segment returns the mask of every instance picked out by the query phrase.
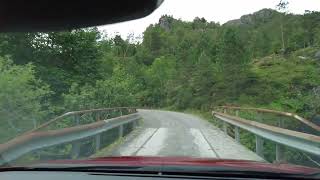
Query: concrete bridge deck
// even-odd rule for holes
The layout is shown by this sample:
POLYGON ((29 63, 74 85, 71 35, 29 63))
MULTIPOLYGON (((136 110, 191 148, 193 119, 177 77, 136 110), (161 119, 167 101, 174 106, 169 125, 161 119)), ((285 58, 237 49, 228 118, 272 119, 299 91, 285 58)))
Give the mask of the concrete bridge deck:
POLYGON ((130 156, 134 155, 143 156, 181 156, 204 157, 227 159, 236 159, 260 161, 264 161, 263 159, 242 145, 238 143, 219 129, 208 122, 198 117, 191 115, 177 112, 153 110, 137 110, 142 117, 141 127, 126 138, 124 142, 115 147, 108 155, 119 156, 130 156))

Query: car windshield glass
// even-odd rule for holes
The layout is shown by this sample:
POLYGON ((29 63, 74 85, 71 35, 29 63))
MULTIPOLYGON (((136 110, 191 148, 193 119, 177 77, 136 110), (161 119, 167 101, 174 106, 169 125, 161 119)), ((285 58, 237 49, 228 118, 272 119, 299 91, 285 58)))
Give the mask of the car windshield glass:
POLYGON ((193 165, 228 166, 221 162, 228 162, 233 171, 245 166, 246 170, 259 166, 259 171, 280 171, 311 172, 311 168, 320 168, 320 0, 269 0, 263 1, 243 0, 239 1, 227 0, 214 1, 210 0, 167 0, 150 15, 144 18, 115 24, 61 31, 47 32, 16 32, 0 33, 0 166, 21 166, 41 164, 45 166, 62 166, 69 163, 86 165, 95 163, 132 165, 137 161, 144 161, 148 164, 164 162, 183 165, 193 162, 193 165), (125 155, 128 159, 118 159, 125 155), (277 169, 278 164, 284 165, 277 169))

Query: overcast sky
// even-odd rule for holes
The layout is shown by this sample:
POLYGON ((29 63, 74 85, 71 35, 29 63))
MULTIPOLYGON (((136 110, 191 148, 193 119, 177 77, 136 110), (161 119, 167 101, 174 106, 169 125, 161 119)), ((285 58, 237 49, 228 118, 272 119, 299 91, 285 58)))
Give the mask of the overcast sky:
MULTIPOLYGON (((252 13, 259 10, 263 8, 270 8, 274 9, 279 0, 164 0, 161 6, 154 12, 150 15, 144 18, 136 20, 120 23, 109 25, 102 26, 98 29, 108 32, 106 33, 110 36, 114 36, 116 34, 120 34, 125 39, 129 33, 134 33, 135 36, 141 36, 143 32, 149 24, 157 23, 161 15, 171 15, 175 18, 184 20, 188 21, 192 21, 196 17, 204 17, 207 21, 211 21, 218 22, 222 24, 230 20, 239 18, 243 15, 252 13)), ((289 0, 289 12, 297 14, 303 14, 305 10, 309 10, 320 11, 320 0, 289 0)))

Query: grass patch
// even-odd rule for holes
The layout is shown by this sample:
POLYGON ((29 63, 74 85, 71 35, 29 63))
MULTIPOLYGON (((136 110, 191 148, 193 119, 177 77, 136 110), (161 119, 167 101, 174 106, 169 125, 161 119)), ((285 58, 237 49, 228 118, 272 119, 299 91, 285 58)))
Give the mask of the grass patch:
POLYGON ((99 150, 98 152, 90 156, 90 158, 94 158, 101 157, 109 156, 114 148, 118 146, 124 142, 125 137, 120 137, 122 138, 119 138, 114 142, 108 146, 99 150))
POLYGON ((126 142, 127 138, 131 137, 130 136, 130 135, 135 136, 140 133, 138 132, 140 131, 143 124, 143 121, 139 120, 138 123, 137 127, 133 128, 133 130, 131 131, 126 135, 117 139, 112 143, 105 147, 101 149, 97 152, 90 156, 90 158, 104 157, 108 156, 112 156, 112 152, 118 147, 122 144, 126 142))

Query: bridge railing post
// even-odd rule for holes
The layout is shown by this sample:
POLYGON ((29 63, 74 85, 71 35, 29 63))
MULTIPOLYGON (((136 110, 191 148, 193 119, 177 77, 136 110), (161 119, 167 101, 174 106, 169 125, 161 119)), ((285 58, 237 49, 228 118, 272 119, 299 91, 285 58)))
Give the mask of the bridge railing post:
POLYGON ((119 128, 119 138, 123 137, 123 125, 120 125, 119 128))
POLYGON ((80 115, 79 114, 75 114, 74 117, 75 125, 79 125, 80 123, 80 115))
POLYGON ((276 162, 284 162, 285 160, 284 149, 285 151, 285 146, 284 146, 280 144, 276 143, 276 162))
POLYGON ((138 125, 138 120, 133 121, 133 125, 132 123, 133 127, 139 126, 138 125))
POLYGON ((222 124, 223 122, 223 130, 226 135, 227 133, 227 127, 228 127, 227 123, 223 121, 222 124))
POLYGON ((234 131, 235 138, 236 142, 240 143, 240 136, 239 127, 235 126, 234 131))
MULTIPOLYGON (((77 159, 79 157, 80 151, 80 145, 81 147, 80 141, 77 140, 77 141, 72 142, 71 154, 71 158, 73 159, 77 159)), ((75 114, 74 117, 74 121, 76 126, 80 124, 80 116, 79 114, 75 114)))
POLYGON ((95 134, 95 152, 99 151, 101 147, 101 134, 97 134, 96 136, 95 134))
POLYGON ((259 122, 263 122, 263 120, 262 113, 258 112, 257 111, 256 117, 256 121, 259 122))
POLYGON ((256 145, 256 149, 255 147, 256 154, 263 158, 264 158, 263 151, 264 140, 259 136, 257 135, 255 135, 256 145))
POLYGON ((76 141, 72 143, 71 154, 71 158, 73 159, 77 159, 79 157, 80 153, 80 145, 81 147, 80 141, 76 140, 78 141, 76 141))
MULTIPOLYGON (((234 130, 234 134, 236 142, 240 143, 240 132, 238 131, 240 131, 239 127, 235 126, 234 130)), ((236 116, 239 117, 239 110, 236 110, 235 113, 236 116)))
MULTIPOLYGON (((223 121, 222 123, 222 127, 225 134, 227 134, 227 123, 223 121)), ((227 113, 227 109, 225 108, 223 108, 223 113, 226 114, 227 113)))
POLYGON ((239 110, 236 110, 235 113, 236 116, 239 117, 239 110))
POLYGON ((100 121, 101 119, 101 112, 97 112, 96 115, 96 121, 100 121))
POLYGON ((278 120, 278 127, 283 128, 284 126, 284 120, 280 118, 278 120))

